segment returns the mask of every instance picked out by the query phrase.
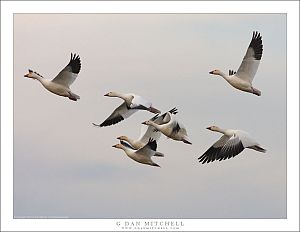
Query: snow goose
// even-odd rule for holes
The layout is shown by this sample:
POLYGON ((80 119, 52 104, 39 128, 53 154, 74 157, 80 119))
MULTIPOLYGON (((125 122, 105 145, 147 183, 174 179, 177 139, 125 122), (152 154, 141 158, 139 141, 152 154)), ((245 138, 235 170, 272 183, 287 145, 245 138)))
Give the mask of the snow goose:
POLYGON ((262 56, 263 51, 262 38, 259 32, 253 32, 252 39, 248 48, 241 64, 237 72, 233 71, 234 70, 229 70, 229 76, 219 70, 214 70, 208 73, 210 74, 222 76, 228 83, 234 87, 234 88, 260 96, 261 95, 261 91, 253 87, 252 84, 253 79, 256 73, 262 56))
POLYGON ((75 80, 81 68, 81 63, 79 55, 74 54, 74 56, 71 52, 71 58, 68 64, 53 80, 45 79, 43 76, 36 72, 29 69, 29 73, 24 75, 24 77, 26 77, 38 80, 47 90, 57 95, 67 97, 74 101, 76 101, 81 98, 70 90, 70 86, 75 80))
POLYGON ((164 123, 160 124, 158 124, 153 121, 149 120, 142 123, 143 124, 152 126, 158 130, 166 136, 173 139, 173 140, 182 141, 185 143, 189 144, 193 144, 189 141, 188 135, 187 137, 187 132, 183 125, 177 121, 173 115, 169 112, 167 112, 164 118, 164 123))
POLYGON ((248 133, 240 130, 222 129, 216 126, 212 126, 207 128, 209 130, 222 133, 224 135, 207 150, 203 155, 198 158, 199 162, 208 163, 217 160, 221 161, 227 159, 234 157, 240 153, 246 148, 253 149, 260 152, 266 152, 266 150, 259 145, 256 141, 252 139, 248 133))
POLYGON ((144 146, 141 148, 137 150, 135 150, 131 147, 125 143, 123 142, 119 144, 114 145, 113 147, 124 150, 124 151, 128 157, 139 163, 145 164, 153 166, 160 167, 160 166, 152 161, 151 157, 155 155, 157 144, 155 140, 149 139, 148 143, 144 146))
POLYGON ((110 92, 106 94, 103 96, 114 97, 118 97, 124 100, 124 102, 112 112, 110 116, 102 123, 100 125, 93 123, 93 125, 102 127, 107 126, 113 125, 127 118, 139 110, 146 110, 153 113, 159 113, 161 112, 153 107, 152 108, 152 103, 145 99, 137 95, 133 94, 123 94, 115 92, 110 92))
MULTIPOLYGON (((117 138, 117 139, 125 141, 131 145, 134 149, 138 149, 144 146, 149 140, 151 138, 157 141, 160 137, 161 136, 161 132, 154 127, 150 125, 146 126, 147 125, 143 125, 141 126, 141 130, 140 137, 136 140, 132 139, 126 136, 121 136, 117 138)), ((152 118, 149 120, 154 122, 157 124, 162 124, 166 122, 167 114, 168 113, 165 113, 161 115, 156 115, 152 118)), ((174 108, 169 111, 171 114, 175 114, 177 113, 177 109, 175 108, 174 108)))

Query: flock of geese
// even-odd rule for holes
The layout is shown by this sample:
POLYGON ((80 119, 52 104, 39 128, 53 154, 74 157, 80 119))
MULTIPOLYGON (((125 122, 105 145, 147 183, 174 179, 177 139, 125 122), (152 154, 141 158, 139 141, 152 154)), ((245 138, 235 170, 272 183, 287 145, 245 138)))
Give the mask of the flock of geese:
MULTIPOLYGON (((121 98, 124 102, 113 111, 108 118, 100 124, 92 124, 95 126, 104 127, 116 124, 129 117, 136 112, 140 110, 146 110, 156 115, 143 123, 139 139, 132 139, 125 136, 121 136, 117 138, 120 142, 112 147, 122 149, 126 155, 135 161, 140 163, 158 167, 161 167, 152 160, 152 156, 164 157, 163 153, 157 151, 157 141, 162 134, 169 138, 177 141, 181 141, 187 144, 192 144, 189 139, 184 125, 174 117, 178 112, 176 107, 162 114, 161 111, 153 107, 151 102, 135 94, 125 94, 114 92, 109 92, 103 96, 121 98)), ((216 161, 220 161, 234 157, 239 154, 246 148, 253 149, 260 152, 266 152, 248 133, 240 130, 227 129, 223 129, 216 126, 211 126, 206 129, 223 134, 223 136, 217 141, 202 155, 198 159, 202 164, 216 161)), ((260 96, 262 92, 251 85, 258 68, 263 52, 262 38, 259 32, 253 32, 252 38, 238 71, 229 70, 229 76, 219 70, 213 70, 208 74, 218 75, 224 78, 230 85, 239 90, 260 96)), ((70 87, 77 77, 81 67, 81 63, 79 55, 71 54, 71 58, 67 66, 52 80, 46 79, 38 73, 29 69, 29 72, 23 76, 37 80, 49 91, 57 95, 70 98, 70 100, 77 101, 81 97, 71 91, 70 87)))

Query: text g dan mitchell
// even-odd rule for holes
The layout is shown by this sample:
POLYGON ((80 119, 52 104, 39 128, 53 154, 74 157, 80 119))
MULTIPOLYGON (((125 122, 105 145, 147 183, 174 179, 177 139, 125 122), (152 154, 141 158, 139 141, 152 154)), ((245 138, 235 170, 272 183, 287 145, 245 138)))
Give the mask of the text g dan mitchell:
POLYGON ((122 227, 122 229, 163 229, 179 229, 184 226, 184 225, 183 221, 168 220, 164 221, 121 221, 116 222, 116 224, 118 227, 122 227))

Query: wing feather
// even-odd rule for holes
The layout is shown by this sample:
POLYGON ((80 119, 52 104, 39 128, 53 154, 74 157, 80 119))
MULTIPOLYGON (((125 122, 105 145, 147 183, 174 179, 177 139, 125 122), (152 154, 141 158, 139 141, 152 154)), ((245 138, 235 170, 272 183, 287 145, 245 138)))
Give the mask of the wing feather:
POLYGON ((245 55, 241 64, 236 74, 237 77, 250 83, 252 83, 252 81, 256 73, 262 56, 263 51, 262 38, 259 32, 253 32, 253 36, 245 55))
POLYGON ((157 148, 157 144, 156 140, 149 139, 148 143, 143 147, 137 150, 136 152, 137 154, 139 153, 143 155, 146 155, 150 157, 155 155, 155 152, 157 148))
POLYGON ((202 162, 203 164, 207 162, 208 163, 216 160, 222 148, 230 138, 229 136, 223 135, 220 139, 213 144, 205 153, 198 158, 199 162, 202 162))
MULTIPOLYGON (((127 118, 137 111, 137 110, 132 109, 128 109, 128 108, 125 102, 124 102, 118 107, 117 107, 105 121, 99 125, 101 127, 113 125, 117 123, 118 123, 126 118, 127 118)), ((94 125, 96 125, 95 123, 94 125)))
POLYGON ((150 106, 151 108, 152 103, 147 100, 143 98, 140 96, 133 94, 132 93, 133 98, 131 103, 130 108, 134 109, 138 109, 145 110, 149 109, 150 106))
POLYGON ((244 150, 244 146, 243 146, 242 142, 238 136, 235 135, 231 137, 222 148, 219 153, 217 158, 219 161, 232 158, 239 154, 240 153, 244 150))
POLYGON ((74 54, 74 56, 71 52, 71 58, 68 64, 52 81, 52 82, 63 85, 67 87, 68 87, 74 82, 80 71, 81 67, 81 61, 79 55, 74 54))

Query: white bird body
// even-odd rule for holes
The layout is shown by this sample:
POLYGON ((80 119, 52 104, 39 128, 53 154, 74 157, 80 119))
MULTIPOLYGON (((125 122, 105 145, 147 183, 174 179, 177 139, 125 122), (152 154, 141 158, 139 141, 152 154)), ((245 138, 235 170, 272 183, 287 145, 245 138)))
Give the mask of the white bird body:
POLYGON ((259 145, 247 132, 240 130, 226 129, 222 129, 216 126, 212 126, 207 128, 207 129, 225 134, 217 141, 202 155, 198 158, 200 162, 204 163, 208 163, 217 160, 221 161, 222 160, 231 158, 237 155, 242 152, 245 148, 249 148, 261 152, 266 152, 266 150, 259 145))
POLYGON ((188 137, 187 132, 184 126, 176 120, 174 116, 169 112, 167 112, 166 115, 165 119, 165 123, 159 124, 156 123, 152 121, 147 121, 143 122, 143 124, 150 125, 154 127, 162 133, 169 138, 170 138, 174 139, 172 140, 183 141, 184 143, 191 144, 188 137))
MULTIPOLYGON (((130 138, 126 136, 121 136, 116 139, 118 139, 123 140, 129 143, 134 149, 138 149, 142 147, 146 144, 148 143, 149 139, 152 139, 158 141, 161 135, 161 132, 151 125, 142 125, 141 128, 140 136, 139 138, 135 140, 130 138)), ((156 115, 148 121, 152 121, 159 125, 165 123, 169 120, 167 114, 167 112, 161 115, 156 115)), ((177 109, 175 108, 174 108, 169 111, 171 114, 175 114, 177 113, 177 109)))
MULTIPOLYGON (((135 140, 130 138, 126 136, 120 136, 116 139, 122 140, 120 141, 125 141, 135 149, 139 149, 146 145, 148 143, 149 139, 152 139, 158 141, 161 135, 161 132, 151 125, 142 125, 141 127, 141 131, 140 136, 139 138, 135 140)), ((156 115, 152 118, 149 120, 154 122, 157 124, 162 124, 166 122, 167 114, 167 112, 161 115, 156 115)), ((169 111, 172 114, 177 114, 177 110, 178 109, 174 108, 169 111)), ((161 153, 156 151, 155 156, 163 157, 165 155, 161 153)))
POLYGON ((237 89, 254 94, 259 96, 261 95, 261 91, 253 87, 252 84, 253 79, 256 73, 262 56, 263 50, 262 40, 261 35, 257 32, 253 32, 253 36, 249 46, 241 64, 237 72, 229 70, 229 76, 219 70, 214 70, 208 73, 221 76, 230 84, 230 85, 237 89))
POLYGON ((113 146, 113 147, 124 150, 127 156, 135 161, 140 163, 158 167, 160 167, 159 165, 152 161, 151 157, 155 155, 155 153, 157 145, 155 140, 149 140, 149 141, 146 145, 141 148, 137 150, 135 150, 123 144, 117 144, 113 146))
POLYGON ((77 100, 81 98, 70 90, 70 86, 75 80, 81 68, 81 62, 79 56, 76 56, 76 54, 71 54, 71 58, 69 64, 52 80, 46 79, 41 75, 36 72, 29 70, 29 73, 24 75, 26 77, 31 78, 37 80, 49 91, 57 95, 67 97, 71 100, 77 101, 77 100))
POLYGON ((103 96, 113 97, 117 97, 122 99, 125 101, 118 107, 117 107, 105 121, 99 125, 93 123, 93 125, 98 126, 100 127, 113 125, 129 117, 133 114, 139 110, 146 110, 153 113, 159 113, 161 112, 153 107, 152 108, 152 103, 145 99, 135 94, 125 94, 114 92, 110 92, 106 94, 103 96))
POLYGON ((47 79, 40 78, 38 79, 43 86, 49 91, 55 94, 62 96, 69 96, 70 89, 60 84, 58 84, 47 79))
POLYGON ((228 79, 226 79, 229 83, 230 84, 234 87, 243 91, 247 91, 246 92, 253 90, 251 88, 251 84, 248 82, 241 79, 235 75, 231 75, 233 76, 229 76, 228 79))

